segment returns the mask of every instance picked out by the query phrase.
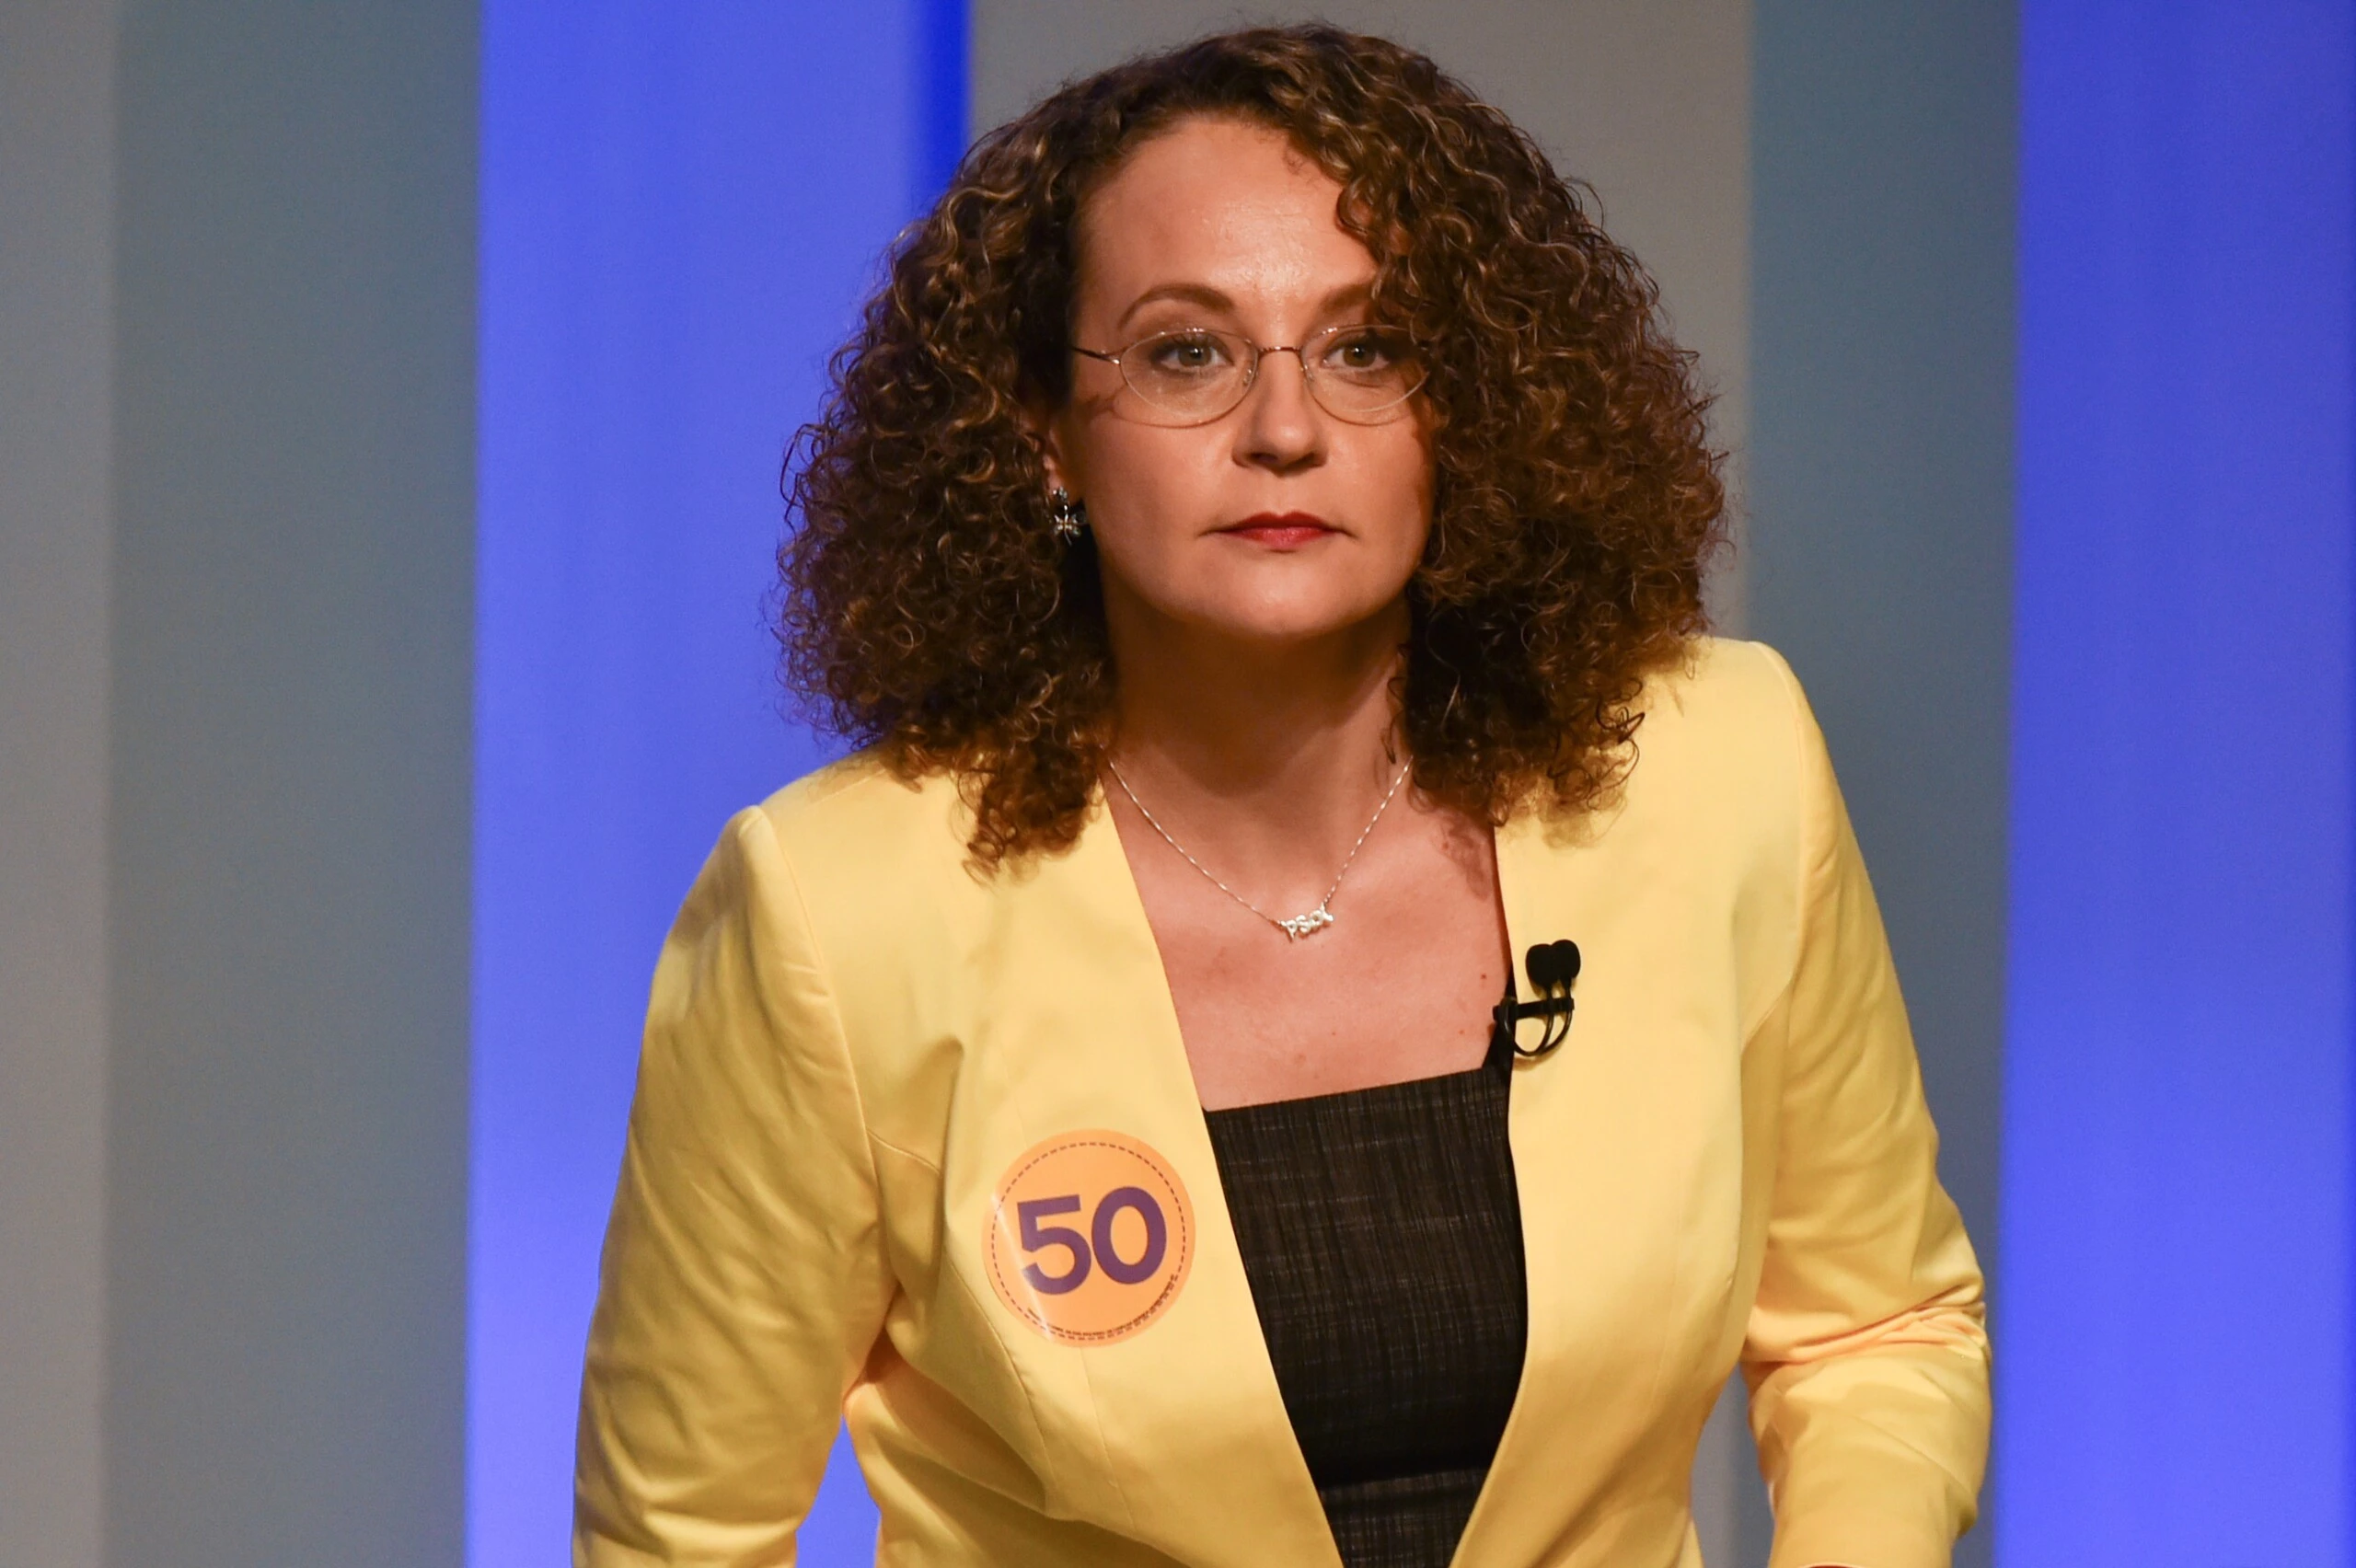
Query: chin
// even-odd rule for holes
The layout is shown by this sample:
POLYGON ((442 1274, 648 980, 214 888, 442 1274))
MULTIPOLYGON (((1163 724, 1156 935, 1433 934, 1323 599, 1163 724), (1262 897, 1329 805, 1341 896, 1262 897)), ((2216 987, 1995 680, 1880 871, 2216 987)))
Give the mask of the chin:
POLYGON ((1234 641, 1264 645, 1273 649, 1299 646, 1348 633, 1380 617, 1392 600, 1369 604, 1353 601, 1292 602, 1240 606, 1233 602, 1205 607, 1204 613, 1195 618, 1196 625, 1234 641))

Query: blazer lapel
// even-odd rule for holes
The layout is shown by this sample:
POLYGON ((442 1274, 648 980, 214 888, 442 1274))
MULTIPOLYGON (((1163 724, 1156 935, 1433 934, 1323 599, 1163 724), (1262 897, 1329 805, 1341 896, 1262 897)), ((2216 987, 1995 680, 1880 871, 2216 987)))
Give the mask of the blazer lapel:
POLYGON ((1685 1212, 1722 1187, 1702 1168, 1739 1158, 1738 1101, 1695 1092, 1712 1049, 1734 1032, 1717 1016, 1727 1004, 1693 968, 1682 928, 1697 917, 1657 841, 1625 821, 1599 824, 1576 843, 1530 813, 1497 832, 1498 878, 1519 989, 1533 996, 1524 966, 1530 945, 1566 938, 1579 944, 1584 961, 1569 1036, 1553 1054, 1516 1064, 1509 1123, 1525 1246, 1530 1325, 1524 1370, 1512 1415, 1455 1561, 1468 1564, 1588 1561, 1559 1555, 1565 1542, 1590 1539, 1600 1499, 1626 1496, 1623 1458, 1635 1436, 1653 1428, 1674 1341, 1696 1323, 1686 1309, 1696 1273, 1722 1263, 1730 1285, 1737 1216, 1685 1212))
MULTIPOLYGON (((1111 1527, 1188 1563, 1340 1565, 1270 1366, 1160 956, 1111 819, 1099 805, 1071 852, 1039 862, 1009 886, 986 964, 998 976, 996 1015, 983 1025, 998 1043, 989 1093, 1000 1113, 988 1118, 992 1160, 999 1164, 1070 1135, 1101 1129, 1148 1146, 1184 1186, 1193 1216, 1193 1253, 1183 1286, 1145 1327, 1109 1343, 1068 1343, 1006 1312, 1000 1332, 1046 1423, 1102 1458, 1107 1493, 1074 1500, 1111 1527)), ((953 1210, 987 1214, 988 1195, 976 1193, 953 1210)), ((1077 1491, 1091 1483, 1078 1475, 1059 1479, 1077 1491)))

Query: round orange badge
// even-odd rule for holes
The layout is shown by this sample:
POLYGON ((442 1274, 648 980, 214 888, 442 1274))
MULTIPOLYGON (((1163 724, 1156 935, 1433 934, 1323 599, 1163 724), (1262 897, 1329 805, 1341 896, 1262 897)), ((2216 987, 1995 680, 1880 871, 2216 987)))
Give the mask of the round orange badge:
POLYGON ((1110 1131, 1081 1131, 1048 1138, 1017 1159, 998 1184, 984 1249, 986 1267, 997 1294, 1005 1306, 1052 1339, 1101 1344, 1123 1339, 1145 1328, 1175 1298, 1189 1271, 1194 1237, 1192 1208, 1176 1173, 1153 1149, 1133 1138, 1110 1131))

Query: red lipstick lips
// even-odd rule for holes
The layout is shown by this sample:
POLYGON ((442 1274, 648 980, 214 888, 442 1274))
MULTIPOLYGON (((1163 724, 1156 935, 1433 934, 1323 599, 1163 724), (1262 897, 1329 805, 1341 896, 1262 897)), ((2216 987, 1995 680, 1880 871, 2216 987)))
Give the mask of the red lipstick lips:
POLYGON ((1283 513, 1260 513, 1219 531, 1239 537, 1267 548, 1279 550, 1294 550, 1337 530, 1314 514, 1298 512, 1283 513))

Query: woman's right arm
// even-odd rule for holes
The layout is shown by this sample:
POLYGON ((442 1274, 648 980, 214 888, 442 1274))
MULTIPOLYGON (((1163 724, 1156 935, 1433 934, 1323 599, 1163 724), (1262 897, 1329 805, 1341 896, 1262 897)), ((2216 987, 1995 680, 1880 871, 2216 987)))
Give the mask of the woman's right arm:
POLYGON ((733 819, 682 908, 657 965, 621 1175, 605 1245, 598 1302, 588 1343, 577 1447, 573 1560, 577 1568, 791 1564, 795 1533, 817 1489, 840 1419, 842 1399, 877 1337, 893 1286, 881 1243, 874 1174, 849 1055, 793 877, 767 816, 754 809, 733 819))

